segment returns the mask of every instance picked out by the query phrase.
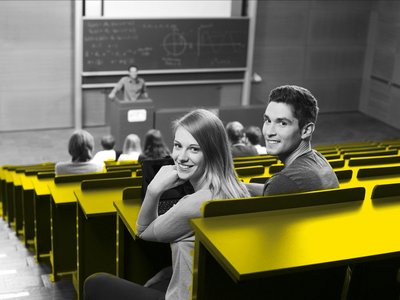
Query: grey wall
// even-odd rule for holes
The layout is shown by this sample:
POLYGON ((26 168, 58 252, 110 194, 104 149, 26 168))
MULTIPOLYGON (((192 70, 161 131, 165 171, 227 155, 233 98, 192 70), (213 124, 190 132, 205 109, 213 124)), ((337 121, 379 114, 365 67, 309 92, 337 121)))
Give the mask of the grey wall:
POLYGON ((360 99, 360 111, 372 117, 382 121, 396 128, 400 128, 400 39, 400 2, 396 1, 377 1, 374 5, 370 20, 370 33, 368 41, 367 54, 365 63, 364 82, 362 90, 362 95, 360 99))
POLYGON ((73 60, 72 27, 73 13, 71 1, 39 1, 0 1, 0 64, 1 68, 0 77, 0 131, 69 127, 73 125, 72 86, 72 64, 73 60))
POLYGON ((360 90, 363 76, 364 62, 368 33, 369 17, 373 1, 268 1, 258 1, 258 7, 256 31, 256 40, 253 71, 262 76, 263 80, 260 84, 253 84, 251 98, 252 103, 264 103, 269 91, 274 87, 285 84, 294 84, 306 87, 317 97, 322 112, 354 111, 358 110, 360 90))

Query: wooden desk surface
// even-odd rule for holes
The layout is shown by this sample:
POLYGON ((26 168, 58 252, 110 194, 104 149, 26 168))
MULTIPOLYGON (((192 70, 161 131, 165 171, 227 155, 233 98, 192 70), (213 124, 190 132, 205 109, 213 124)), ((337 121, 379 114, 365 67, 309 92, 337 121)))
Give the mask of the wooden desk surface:
POLYGON ((24 173, 18 173, 14 172, 13 174, 13 178, 14 186, 22 186, 21 175, 24 173))
POLYGON ((207 249, 217 260, 229 275, 236 281, 258 278, 292 271, 297 268, 304 270, 310 268, 315 268, 319 265, 336 265, 378 256, 400 255, 400 240, 398 236, 400 231, 400 197, 382 199, 372 202, 371 197, 373 186, 377 184, 400 182, 399 178, 385 178, 378 180, 365 180, 366 194, 364 202, 353 202, 283 210, 208 218, 199 218, 191 221, 197 238, 205 245, 207 249))
POLYGON ((32 190, 34 189, 32 181, 32 179, 34 175, 27 176, 24 172, 21 176, 21 178, 22 186, 23 190, 32 190))
POLYGON ((54 178, 44 178, 38 179, 37 175, 32 178, 32 182, 36 195, 41 196, 50 195, 50 191, 48 187, 48 184, 53 181, 54 181, 54 178))
POLYGON ((133 238, 137 236, 136 222, 141 206, 141 199, 127 199, 125 200, 119 199, 114 201, 114 206, 116 209, 118 214, 121 218, 126 227, 133 238))
POLYGON ((383 255, 400 254, 400 239, 397 234, 400 230, 400 196, 398 202, 387 205, 380 205, 373 209, 358 206, 354 203, 337 204, 331 205, 229 216, 223 217, 203 218, 191 220, 197 237, 213 255, 231 277, 237 281, 262 277, 286 272, 291 269, 299 268, 303 270, 321 265, 335 265, 341 261, 350 262, 362 258, 383 255))
POLYGON ((118 187, 116 188, 100 188, 82 191, 81 189, 75 189, 74 192, 83 211, 86 217, 94 217, 100 215, 109 214, 113 214, 117 211, 112 203, 117 200, 122 199, 122 192, 125 187, 118 187))
POLYGON ((56 184, 52 180, 48 185, 49 190, 52 196, 52 198, 55 204, 58 205, 73 203, 77 201, 74 191, 75 190, 80 188, 81 182, 74 182, 58 184, 56 184))

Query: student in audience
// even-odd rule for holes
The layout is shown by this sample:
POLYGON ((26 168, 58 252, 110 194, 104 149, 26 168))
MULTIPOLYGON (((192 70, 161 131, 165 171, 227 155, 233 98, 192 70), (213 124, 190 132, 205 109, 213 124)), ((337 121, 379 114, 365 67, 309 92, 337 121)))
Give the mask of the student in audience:
POLYGON ((103 136, 101 140, 101 144, 103 148, 103 150, 97 152, 93 158, 92 161, 104 162, 105 161, 115 161, 116 159, 116 152, 114 149, 115 144, 115 140, 113 136, 111 135, 105 135, 107 136, 103 136))
POLYGON ((251 156, 258 155, 257 149, 254 146, 245 144, 245 139, 244 128, 242 124, 240 122, 234 121, 235 122, 230 122, 226 125, 226 129, 231 148, 232 154, 233 157, 246 156, 251 156))
POLYGON ((148 98, 148 96, 145 82, 142 78, 138 77, 138 67, 135 65, 128 66, 129 76, 123 76, 113 89, 108 96, 112 101, 115 97, 117 92, 123 89, 124 91, 124 101, 130 101, 134 102, 140 99, 144 99, 148 98))
POLYGON ((84 173, 103 172, 104 168, 104 162, 95 162, 91 161, 92 157, 92 153, 94 146, 94 139, 92 135, 88 132, 84 130, 76 130, 70 138, 68 148, 69 153, 73 159, 70 161, 57 163, 55 167, 55 171, 57 175, 62 174, 79 174, 84 173))
POLYGON ((150 129, 146 134, 144 140, 144 148, 143 153, 139 155, 138 161, 141 162, 146 159, 161 159, 166 157, 170 155, 170 152, 168 148, 164 142, 162 135, 160 131, 156 129, 150 129))
POLYGON ((339 186, 338 180, 330 165, 322 155, 311 148, 311 138, 314 131, 318 113, 317 101, 310 91, 304 88, 292 85, 286 85, 275 88, 270 92, 268 104, 264 114, 263 134, 265 139, 268 154, 275 155, 283 162, 285 166, 283 170, 273 175, 264 185, 260 184, 247 184, 248 189, 252 195, 267 195, 308 191, 340 187, 339 186))
POLYGON ((255 147, 259 155, 266 154, 267 154, 266 149, 267 148, 261 145, 262 138, 262 134, 261 129, 257 126, 250 126, 245 129, 245 135, 248 142, 255 147))
MULTIPOLYGON (((201 216, 200 209, 205 201, 216 199, 248 197, 249 194, 245 187, 235 176, 231 154, 223 124, 215 115, 206 110, 199 109, 191 112, 174 123, 175 136, 172 156, 176 165, 163 166, 149 185, 137 221, 137 228, 140 238, 150 241, 162 242, 171 244, 173 266, 172 267, 172 275, 166 292, 154 289, 158 280, 150 279, 152 285, 148 284, 144 287, 117 277, 102 273, 93 275, 86 280, 84 287, 85 300, 118 299, 146 299, 189 300, 192 281, 194 234, 189 224, 189 220, 201 216), (186 181, 190 181, 194 188, 194 193, 186 196, 163 215, 158 216, 157 209, 160 196, 164 191, 181 184, 186 181)), ((156 278, 163 278, 168 272, 157 273, 156 278)))
POLYGON ((123 147, 123 151, 121 155, 119 156, 118 161, 125 161, 129 160, 136 161, 138 160, 139 156, 142 152, 141 147, 141 142, 139 136, 135 134, 129 134, 125 139, 123 147))

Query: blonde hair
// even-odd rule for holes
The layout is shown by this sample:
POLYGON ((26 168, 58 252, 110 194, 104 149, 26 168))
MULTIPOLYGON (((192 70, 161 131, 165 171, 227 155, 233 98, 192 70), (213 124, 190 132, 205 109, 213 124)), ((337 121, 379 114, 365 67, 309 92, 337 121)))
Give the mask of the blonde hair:
POLYGON ((135 152, 142 153, 141 144, 141 142, 139 136, 135 134, 129 134, 125 139, 123 147, 123 152, 124 154, 128 154, 132 152, 135 152))
POLYGON ((222 122, 215 114, 203 109, 197 109, 187 114, 180 119, 174 122, 174 132, 180 126, 187 130, 194 138, 198 143, 203 153, 205 169, 202 180, 210 183, 210 189, 216 199, 237 198, 242 198, 250 196, 244 184, 239 181, 235 174, 231 152, 226 132, 222 122))
POLYGON ((84 130, 76 130, 70 138, 68 148, 69 153, 72 157, 72 162, 84 162, 89 161, 92 157, 92 153, 94 146, 94 139, 92 135, 88 132, 84 130))

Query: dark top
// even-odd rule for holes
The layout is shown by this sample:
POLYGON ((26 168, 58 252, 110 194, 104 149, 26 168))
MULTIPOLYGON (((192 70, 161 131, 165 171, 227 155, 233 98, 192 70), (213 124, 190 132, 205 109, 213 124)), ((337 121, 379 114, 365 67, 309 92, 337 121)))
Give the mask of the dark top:
POLYGON ((339 183, 336 175, 327 161, 321 154, 314 150, 311 150, 297 157, 292 163, 288 165, 281 171, 272 176, 266 183, 264 187, 264 195, 268 195, 301 192, 326 189, 339 187, 339 183))
POLYGON ((232 156, 232 157, 249 156, 254 156, 258 155, 258 151, 257 150, 254 146, 250 145, 240 144, 235 144, 231 146, 232 156))

